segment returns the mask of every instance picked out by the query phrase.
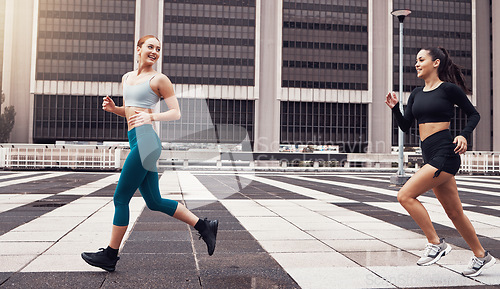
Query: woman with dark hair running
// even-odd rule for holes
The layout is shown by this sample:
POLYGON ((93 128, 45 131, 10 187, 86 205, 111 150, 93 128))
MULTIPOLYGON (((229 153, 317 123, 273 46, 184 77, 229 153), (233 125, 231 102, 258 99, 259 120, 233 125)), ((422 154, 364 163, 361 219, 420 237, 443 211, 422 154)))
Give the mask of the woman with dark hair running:
POLYGON ((178 101, 174 93, 173 86, 168 77, 154 70, 153 66, 159 58, 161 48, 159 39, 152 35, 147 35, 138 40, 136 50, 139 65, 137 70, 126 73, 122 78, 124 106, 118 108, 109 96, 104 97, 102 105, 103 110, 114 113, 127 119, 128 125, 128 136, 130 147, 130 151, 124 164, 113 198, 115 209, 110 243, 107 248, 94 253, 85 252, 80 255, 89 264, 111 272, 115 270, 115 265, 119 259, 118 250, 128 226, 129 218, 129 202, 138 188, 147 205, 151 210, 163 212, 192 226, 197 230, 207 245, 209 256, 215 251, 218 221, 202 220, 197 217, 184 206, 176 201, 161 198, 156 164, 161 152, 161 142, 152 126, 152 121, 168 121, 180 119, 180 111, 178 101), (164 99, 168 108, 167 112, 153 113, 153 109, 160 99, 164 99))
POLYGON ((408 102, 404 115, 401 114, 397 97, 394 92, 387 94, 385 103, 391 108, 399 126, 405 132, 409 130, 415 118, 419 126, 422 152, 425 165, 412 176, 399 191, 397 198, 400 203, 408 212, 424 233, 428 242, 421 258, 417 261, 418 265, 431 265, 450 252, 451 248, 444 240, 439 238, 424 206, 418 201, 417 197, 432 189, 437 198, 458 231, 470 247, 474 254, 468 267, 461 273, 466 276, 476 276, 495 263, 495 258, 483 248, 470 221, 464 213, 460 199, 454 175, 458 172, 461 162, 459 154, 465 153, 467 149, 467 139, 480 120, 480 116, 465 94, 468 90, 465 85, 464 77, 459 68, 450 58, 448 53, 443 47, 422 49, 418 52, 415 67, 417 71, 417 76, 425 81, 425 86, 414 89, 409 97, 408 102), (449 129, 450 121, 454 114, 454 105, 461 108, 468 116, 467 124, 458 136, 453 139, 449 129))

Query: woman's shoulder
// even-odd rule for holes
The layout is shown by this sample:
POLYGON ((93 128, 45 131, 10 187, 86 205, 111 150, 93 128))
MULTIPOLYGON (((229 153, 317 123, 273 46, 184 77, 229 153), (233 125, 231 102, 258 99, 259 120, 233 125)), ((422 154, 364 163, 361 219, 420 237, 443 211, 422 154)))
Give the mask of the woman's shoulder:
POLYGON ((129 71, 125 73, 122 75, 122 82, 130 76, 130 74, 131 74, 135 71, 129 71))
POLYGON ((443 89, 446 93, 453 95, 457 94, 457 93, 461 94, 465 94, 465 92, 457 85, 453 83, 449 82, 443 82, 440 86, 439 88, 443 89))
POLYGON ((162 85, 169 84, 171 85, 172 84, 169 78, 164 74, 160 72, 158 72, 153 76, 152 81, 153 82, 154 80, 154 82, 162 85))
POLYGON ((410 97, 414 97, 417 93, 422 92, 424 87, 422 86, 418 86, 420 87, 415 87, 412 91, 410 95, 410 97))
POLYGON ((169 91, 174 89, 172 82, 170 80, 165 74, 158 72, 158 73, 154 75, 150 82, 150 85, 152 89, 159 92, 162 94, 164 94, 160 91, 165 91, 165 90, 169 91))
POLYGON ((422 91, 424 88, 424 86, 417 86, 419 87, 415 87, 412 91, 413 92, 411 93, 416 92, 414 93, 422 91))
POLYGON ((440 88, 447 90, 453 90, 457 89, 461 90, 461 88, 457 85, 453 83, 449 82, 443 82, 442 84, 441 82, 440 88))

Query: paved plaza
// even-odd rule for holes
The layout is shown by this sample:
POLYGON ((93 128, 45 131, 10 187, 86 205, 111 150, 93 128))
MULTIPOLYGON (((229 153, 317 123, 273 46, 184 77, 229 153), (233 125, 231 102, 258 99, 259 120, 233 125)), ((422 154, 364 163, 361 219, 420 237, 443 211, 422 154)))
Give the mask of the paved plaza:
MULTIPOLYGON (((435 265, 420 267, 415 264, 426 243, 425 237, 396 199, 397 189, 389 184, 390 174, 381 172, 261 172, 187 171, 164 171, 160 176, 160 189, 164 197, 178 200, 186 204, 197 216, 220 219, 217 247, 214 256, 207 256, 205 243, 187 225, 163 214, 148 210, 138 191, 131 203, 131 221, 115 272, 111 273, 87 265, 80 257, 80 253, 106 247, 109 240, 113 211, 112 197, 120 173, 44 171, 0 171, 0 288, 437 288, 467 288, 474 286, 489 288, 500 286, 500 263, 474 278, 463 277, 460 273, 467 265, 472 254, 431 192, 419 198, 428 210, 438 232, 454 249, 435 265)), ((473 223, 484 247, 496 257, 500 257, 500 176, 457 176, 460 195, 466 213, 473 223)))

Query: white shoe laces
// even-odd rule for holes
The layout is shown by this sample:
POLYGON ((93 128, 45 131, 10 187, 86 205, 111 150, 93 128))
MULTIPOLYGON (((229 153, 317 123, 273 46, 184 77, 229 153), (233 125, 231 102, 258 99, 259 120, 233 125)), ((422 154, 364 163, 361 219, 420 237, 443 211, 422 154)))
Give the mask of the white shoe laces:
POLYGON ((432 252, 432 256, 433 255, 436 255, 438 251, 439 253, 440 248, 439 246, 431 243, 428 243, 425 248, 422 256, 425 257, 426 257, 431 255, 432 252))
POLYGON ((475 256, 473 256, 469 264, 468 268, 474 269, 478 269, 482 267, 484 263, 485 262, 481 260, 475 256))

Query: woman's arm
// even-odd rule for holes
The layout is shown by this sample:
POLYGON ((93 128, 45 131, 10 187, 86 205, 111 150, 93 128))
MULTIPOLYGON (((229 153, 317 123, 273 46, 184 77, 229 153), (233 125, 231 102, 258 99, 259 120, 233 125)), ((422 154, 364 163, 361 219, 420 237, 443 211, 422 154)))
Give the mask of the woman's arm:
POLYGON ((410 96, 405 112, 404 117, 402 114, 399 106, 399 102, 394 92, 390 92, 386 97, 386 104, 391 108, 392 112, 396 119, 397 123, 401 130, 405 132, 409 130, 413 123, 414 119, 412 112, 413 96, 413 92, 410 96))
POLYGON ((111 112, 122 117, 125 117, 125 108, 122 106, 116 106, 113 100, 108 96, 107 96, 103 98, 102 109, 108 112, 111 112))
POLYGON ((161 96, 165 101, 167 105, 168 109, 166 112, 156 113, 151 113, 150 116, 151 121, 167 121, 176 120, 180 119, 181 115, 178 101, 176 97, 174 92, 173 85, 166 75, 160 74, 158 78, 158 91, 161 96))
POLYGON ((452 97, 454 103, 467 114, 467 122, 465 126, 459 135, 463 136, 464 138, 468 139, 470 135, 480 121, 480 115, 474 107, 467 96, 462 90, 461 88, 455 85, 450 85, 446 87, 446 91, 450 98, 452 97))
MULTIPOLYGON (((108 112, 111 112, 117 115, 122 117, 126 117, 125 111, 125 107, 123 106, 116 106, 113 100, 108 96, 107 96, 103 98, 102 109, 108 112)), ((129 73, 125 73, 122 77, 122 82, 121 84, 122 88, 126 77, 129 73)))
POLYGON ((480 119, 480 115, 474 107, 466 95, 461 88, 455 85, 451 85, 444 87, 449 97, 452 97, 454 103, 459 107, 466 113, 467 117, 467 122, 460 134, 456 136, 453 142, 456 144, 455 153, 464 154, 467 150, 468 144, 467 140, 474 129, 477 125, 480 119))

